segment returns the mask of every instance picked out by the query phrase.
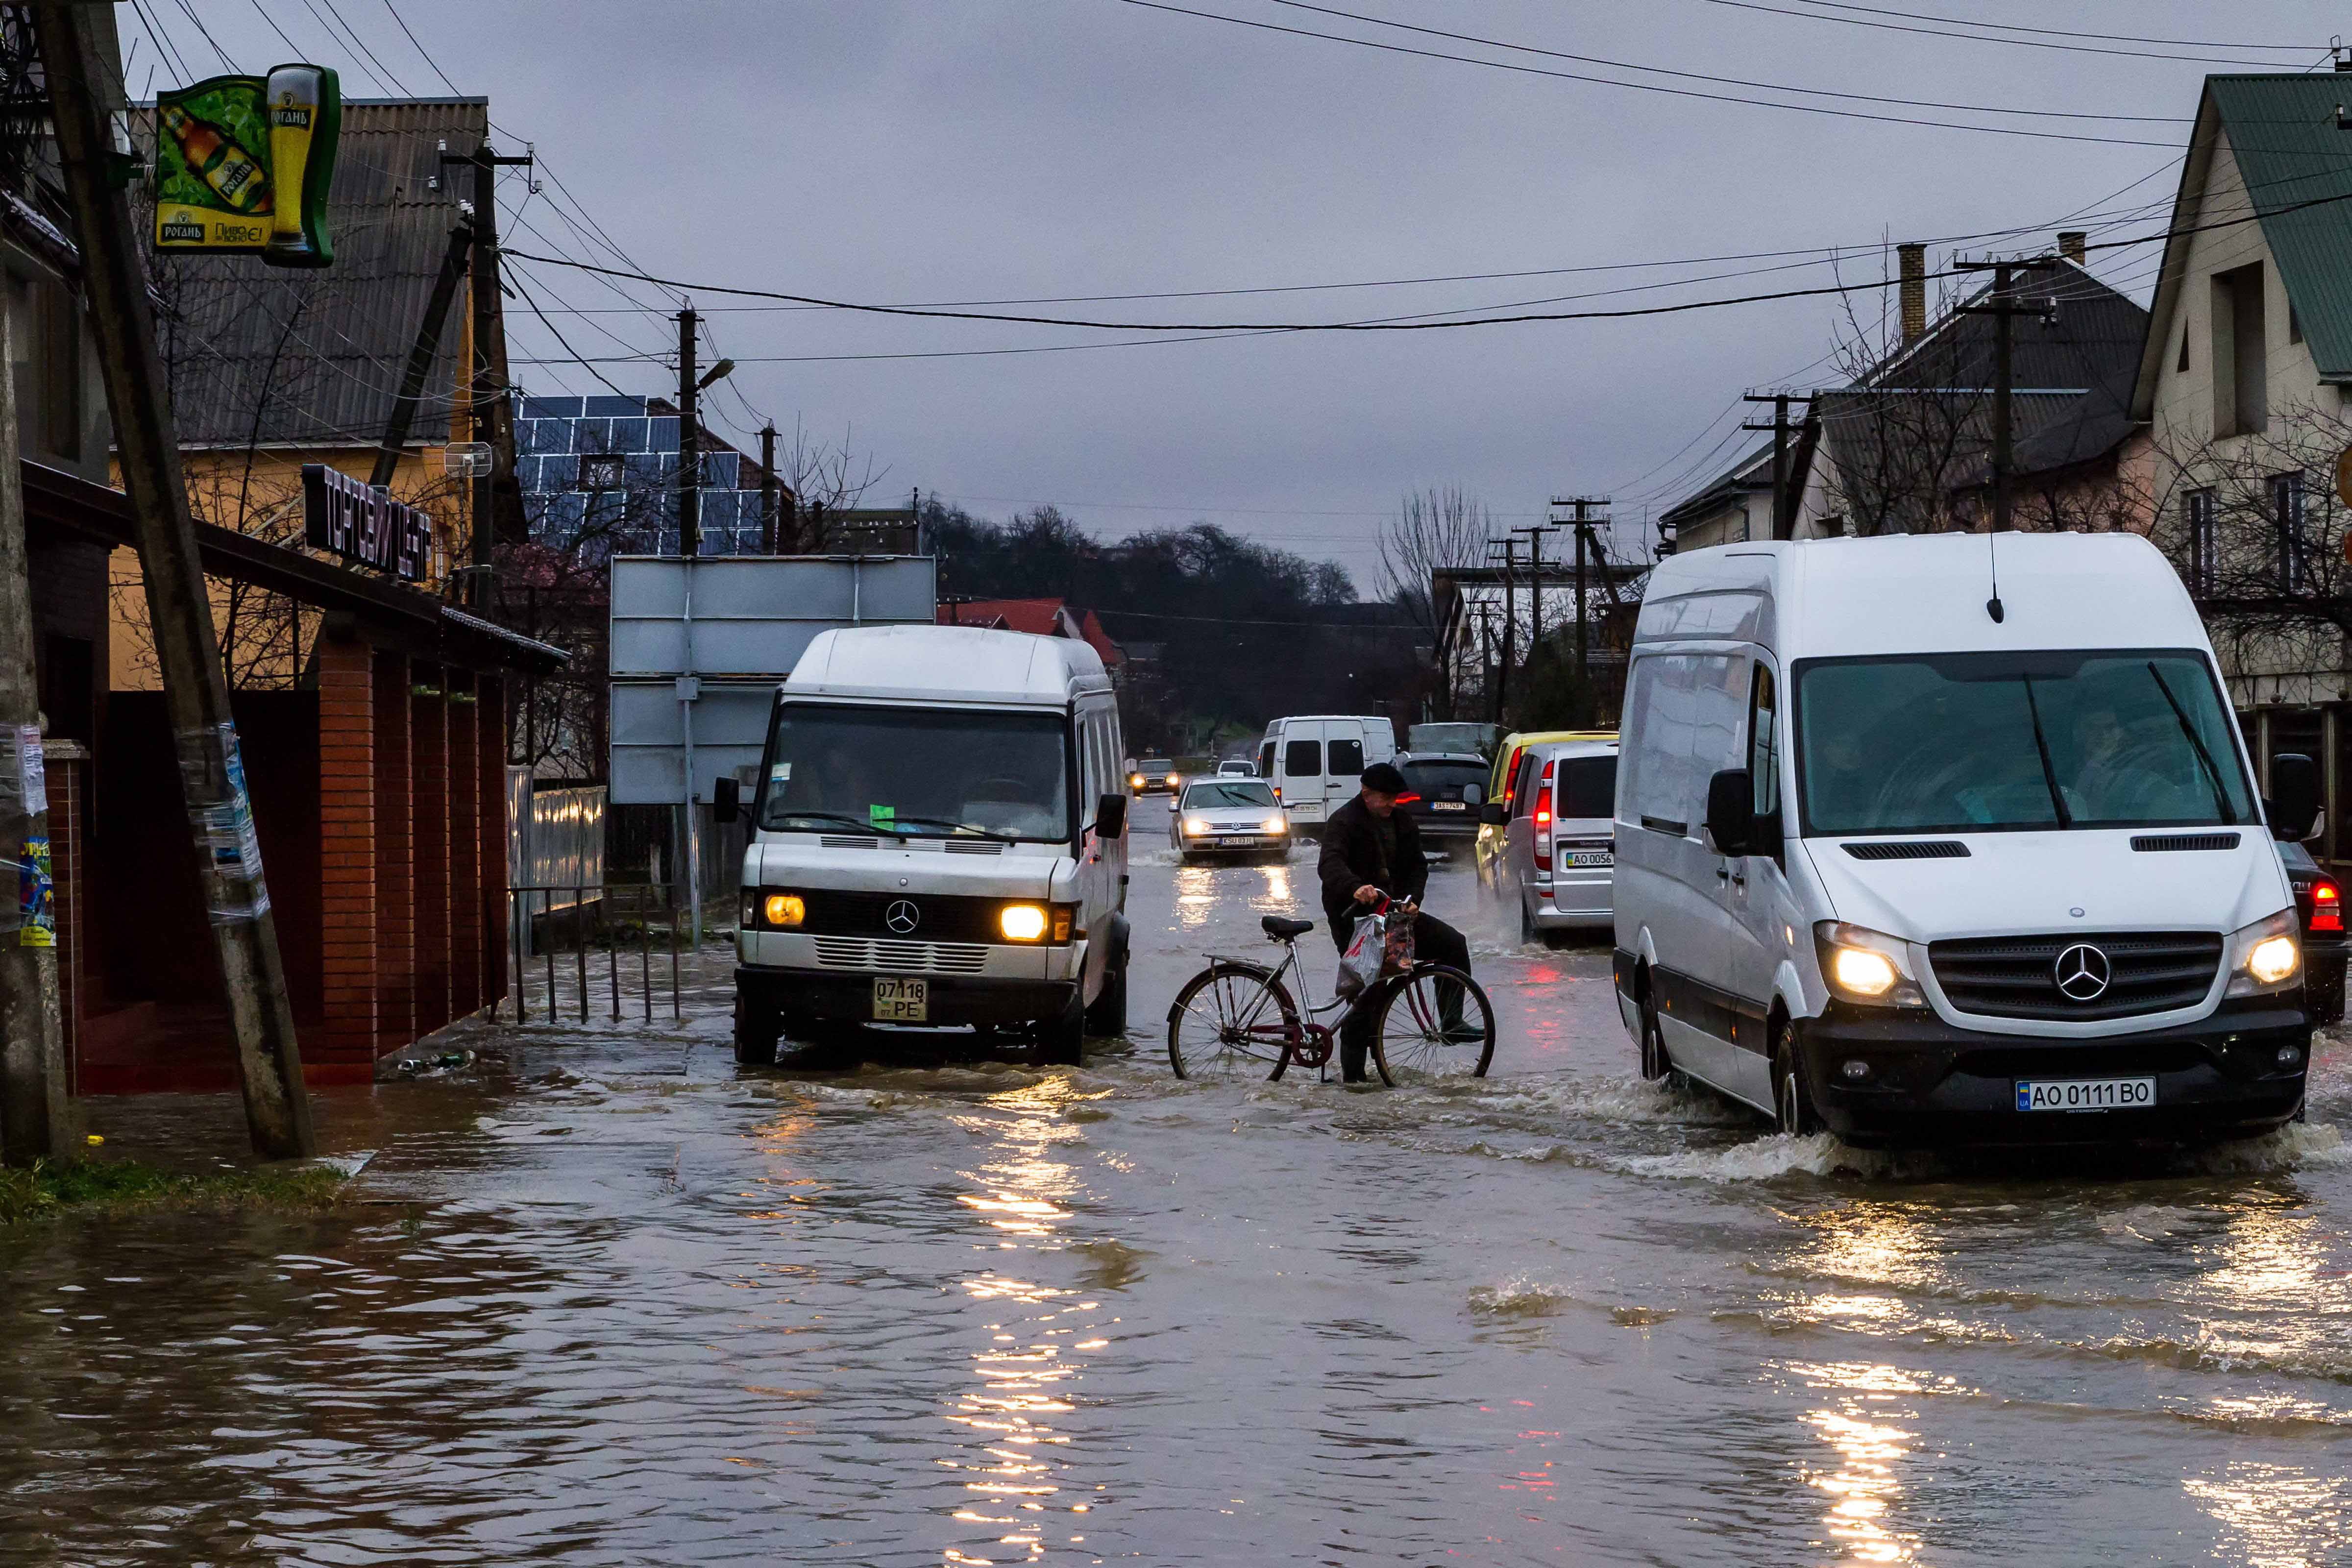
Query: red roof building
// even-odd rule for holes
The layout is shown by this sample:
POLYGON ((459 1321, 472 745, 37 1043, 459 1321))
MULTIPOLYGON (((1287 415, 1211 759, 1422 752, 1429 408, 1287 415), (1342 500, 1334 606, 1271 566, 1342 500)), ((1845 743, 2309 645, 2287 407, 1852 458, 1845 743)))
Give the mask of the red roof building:
POLYGON ((1108 635, 1093 610, 1072 611, 1061 598, 955 601, 942 604, 937 613, 939 624, 971 626, 1081 640, 1094 647, 1108 670, 1116 670, 1128 658, 1118 644, 1108 635))

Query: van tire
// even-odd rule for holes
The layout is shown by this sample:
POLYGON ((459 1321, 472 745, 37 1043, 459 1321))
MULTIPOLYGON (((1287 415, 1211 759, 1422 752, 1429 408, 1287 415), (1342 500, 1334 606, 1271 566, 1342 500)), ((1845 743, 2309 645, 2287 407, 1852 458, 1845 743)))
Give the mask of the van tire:
POLYGON ((783 1022, 780 1012, 770 1003, 748 996, 739 990, 735 999, 734 1026, 734 1055, 739 1066, 770 1067, 775 1064, 783 1022))
POLYGON ((1086 1031, 1086 1012, 1080 989, 1074 987, 1069 1002, 1061 1013, 1036 1025, 1037 1058, 1045 1065, 1083 1067, 1086 1031))
POLYGON ((1094 1004, 1085 1010, 1085 1032, 1090 1036, 1106 1037, 1123 1036, 1127 1026, 1129 955, 1123 943, 1111 963, 1107 965, 1102 986, 1094 1004))
POLYGON ((1802 1039, 1795 1025, 1787 1019, 1778 1019, 1774 1032, 1774 1047, 1771 1056, 1777 1127, 1781 1133, 1797 1137, 1810 1136, 1826 1130, 1812 1099, 1802 1039))
POLYGON ((1638 984, 1639 1072, 1644 1081, 1656 1082, 1665 1079, 1674 1071, 1666 1048, 1654 997, 1644 972, 1638 984))

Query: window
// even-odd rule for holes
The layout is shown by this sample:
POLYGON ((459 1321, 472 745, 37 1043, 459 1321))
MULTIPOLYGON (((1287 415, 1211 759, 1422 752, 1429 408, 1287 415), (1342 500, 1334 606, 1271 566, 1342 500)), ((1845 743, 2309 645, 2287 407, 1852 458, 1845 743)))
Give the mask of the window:
POLYGON ((1776 816, 1780 809, 1778 764, 1780 752, 1780 739, 1777 720, 1777 693, 1773 671, 1760 660, 1755 667, 1751 684, 1748 767, 1751 776, 1753 814, 1759 819, 1776 816))
POLYGON ((2189 491, 2185 498, 2188 546, 2189 584, 2193 595, 2208 595, 2214 591, 2218 572, 2214 492, 2210 489, 2189 491))
POLYGON ((1361 773, 1365 768, 1363 743, 1360 738, 1334 738, 1328 742, 1329 773, 1336 776, 1353 777, 1361 773))
POLYGON ((2305 591, 2309 586, 2308 542, 2305 532, 2305 494, 2301 472, 2273 475, 2269 481, 2270 503, 2279 546, 2280 581, 2283 591, 2291 594, 2305 591))
POLYGON ((1188 786, 1181 798, 1181 810, 1248 809, 1261 807, 1271 808, 1277 805, 1270 786, 1261 781, 1232 779, 1216 782, 1206 782, 1188 786))
POLYGON ((1486 769, 1484 764, 1470 761, 1433 761, 1405 762, 1401 768, 1410 789, 1427 800, 1460 801, 1465 786, 1475 785, 1483 791, 1486 782, 1486 769))
POLYGON ((1796 741, 1805 832, 1811 835, 2251 824, 2257 820, 2253 794, 2241 768, 2231 722, 2208 658, 2197 649, 1975 653, 1811 661, 1799 665, 1796 741))
POLYGON ((2264 268, 2257 263, 2213 275, 2210 284, 2214 431, 2217 437, 2261 432, 2268 426, 2264 268))
POLYGON ((1322 773, 1322 749, 1319 741, 1288 741, 1284 749, 1283 769, 1286 774, 1292 776, 1317 776, 1322 773))
POLYGON ((1259 757, 1258 770, 1261 776, 1271 778, 1274 773, 1275 743, 1267 741, 1262 747, 1259 757))
POLYGON ((1563 821, 1584 819, 1608 819, 1613 816, 1615 786, 1618 759, 1614 754, 1562 758, 1556 773, 1557 816, 1563 821))
POLYGON ((576 488, 582 491, 597 492, 623 489, 625 485, 625 465, 624 458, 617 454, 583 454, 580 456, 576 488))
POLYGON ((779 709, 772 731, 769 779, 761 794, 760 827, 772 831, 873 831, 929 837, 971 835, 1044 842, 1067 842, 1076 826, 1067 798, 1067 723, 1059 714, 947 709, 869 708, 837 704, 792 703, 779 709))
POLYGON ((1531 809, 1542 760, 1530 752, 1523 754, 1515 786, 1511 814, 1515 818, 1527 816, 1531 809))

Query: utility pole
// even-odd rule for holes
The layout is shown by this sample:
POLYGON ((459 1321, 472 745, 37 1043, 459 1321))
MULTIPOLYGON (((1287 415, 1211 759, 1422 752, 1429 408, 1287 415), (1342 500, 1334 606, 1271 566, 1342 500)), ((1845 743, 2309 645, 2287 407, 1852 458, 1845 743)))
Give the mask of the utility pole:
POLYGON ((429 297, 370 479, 371 487, 386 490, 392 483, 443 336, 459 278, 466 272, 473 232, 469 224, 462 221, 451 229, 439 276, 429 297))
POLYGON ((486 139, 470 155, 440 154, 441 164, 465 163, 472 167, 472 259, 469 289, 472 369, 468 395, 472 439, 491 447, 491 470, 475 478, 473 489, 473 580, 468 599, 478 612, 488 615, 491 603, 494 547, 501 534, 519 543, 528 535, 516 469, 509 362, 504 334, 496 196, 497 170, 506 166, 532 166, 533 155, 501 156, 486 139))
POLYGON ((86 304, 104 373, 118 460, 133 521, 168 718, 176 738, 181 784, 205 887, 253 1147, 268 1157, 308 1156, 315 1142, 282 964, 251 822, 241 759, 197 549, 147 282, 124 192, 111 177, 118 165, 110 126, 121 103, 103 85, 114 80, 111 8, 43 0, 32 6, 54 132, 82 254, 86 304))
POLYGON ((1592 508, 1609 506, 1610 497, 1553 497, 1552 507, 1572 509, 1573 515, 1567 525, 1574 529, 1576 542, 1574 575, 1577 645, 1575 668, 1580 683, 1589 679, 1589 615, 1588 559, 1600 566, 1607 582, 1605 554, 1590 534, 1594 522, 1609 521, 1605 514, 1597 520, 1591 515, 1592 508))
POLYGON ((679 453, 677 510, 680 555, 692 558, 700 554, 699 513, 699 468, 698 390, 696 362, 698 316, 689 305, 678 311, 679 399, 679 453))
MULTIPOLYGON (((0 864, 31 863, 31 878, 47 880, 38 858, 46 853, 48 827, 46 798, 32 795, 33 782, 42 777, 38 704, 13 375, 0 374, 0 864)), ((0 1157, 18 1167, 67 1157, 71 1152, 71 1125, 64 1059, 56 950, 53 936, 34 924, 0 926, 0 1157)), ((0 310, 0 366, 14 362, 8 312, 0 310)))
POLYGON ((1743 421, 1743 430, 1771 430, 1774 435, 1771 537, 1777 541, 1793 538, 1795 506, 1789 463, 1790 408, 1792 402, 1809 403, 1811 399, 1783 390, 1768 394, 1744 393, 1743 402, 1773 405, 1773 419, 1769 423, 1743 421))
POLYGON ((1513 538, 1488 544, 1489 554, 1499 547, 1504 552, 1504 584, 1506 591, 1505 624, 1496 699, 1496 721, 1500 723, 1502 709, 1507 705, 1509 677, 1516 652, 1516 595, 1515 592, 1517 541, 1513 538))
POLYGON ((1991 271, 1994 282, 1985 303, 1963 307, 1966 313, 1991 315, 1995 320, 1993 426, 1990 460, 1991 531, 2004 531, 2011 530, 2011 473, 2013 468, 2012 409, 2014 386, 2012 317, 2039 309, 2020 303, 2012 290, 2017 272, 2045 269, 2058 265, 2057 258, 2045 257, 2015 261, 1957 262, 1956 271, 1991 271))
POLYGON ((761 430, 761 510, 762 553, 774 555, 782 552, 779 522, 780 482, 775 472, 777 432, 772 421, 761 430))
POLYGON ((1531 659, 1539 647, 1542 635, 1541 619, 1541 595, 1543 584, 1543 568, 1541 543, 1543 534, 1552 530, 1552 525, 1548 523, 1521 526, 1509 531, 1528 534, 1530 556, 1531 600, 1531 623, 1529 650, 1531 659))

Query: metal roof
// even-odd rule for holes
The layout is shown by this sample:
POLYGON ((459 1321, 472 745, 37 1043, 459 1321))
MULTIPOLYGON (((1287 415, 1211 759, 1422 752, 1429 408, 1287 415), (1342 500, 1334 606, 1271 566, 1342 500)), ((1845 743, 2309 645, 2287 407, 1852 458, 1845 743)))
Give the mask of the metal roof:
MULTIPOLYGON (((248 257, 150 257, 150 267, 163 304, 159 327, 181 440, 184 446, 369 447, 379 440, 472 175, 469 170, 441 171, 440 151, 468 154, 488 132, 486 98, 345 102, 330 209, 335 263, 317 270, 272 268, 248 257)), ((467 306, 461 290, 428 381, 411 440, 437 442, 446 432, 467 306)), ((152 110, 133 109, 134 137, 152 146, 152 110)))
MULTIPOLYGON (((2205 215, 2202 210, 2213 155, 2223 134, 2260 215, 2258 222, 2323 383, 2352 384, 2352 133, 2337 129, 2338 108, 2352 100, 2352 88, 2340 71, 2305 74, 2215 75, 2206 78, 2167 241, 2155 303, 2157 320, 2172 321, 2191 236, 2180 231, 2247 216, 2239 210, 2205 215)), ((2165 343, 2150 340, 2143 354, 2132 408, 2139 418, 2150 416, 2165 343)))

